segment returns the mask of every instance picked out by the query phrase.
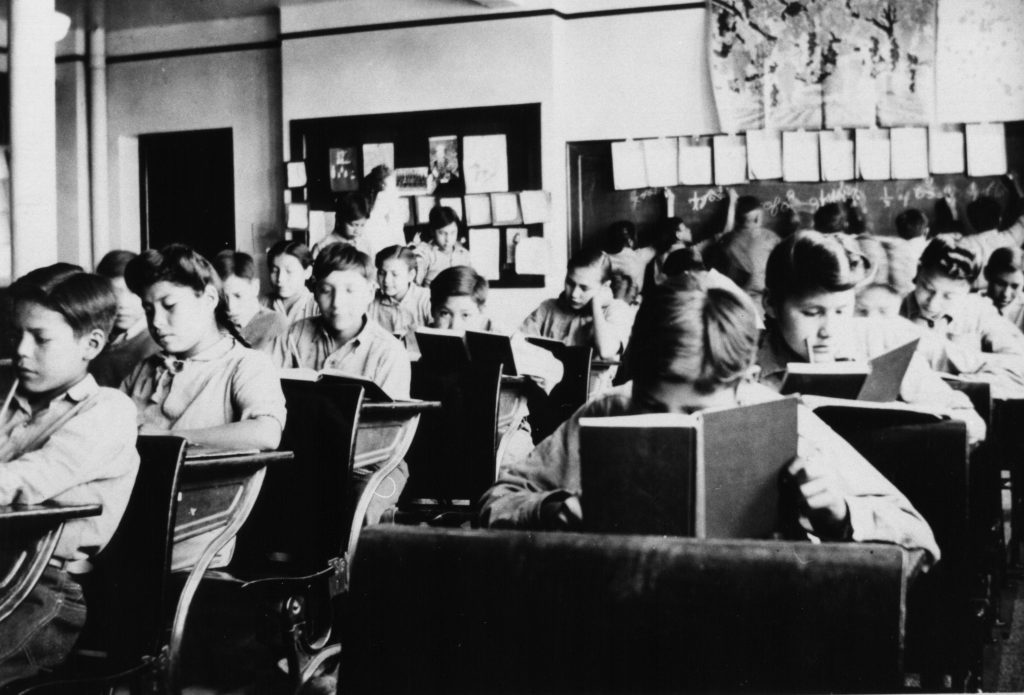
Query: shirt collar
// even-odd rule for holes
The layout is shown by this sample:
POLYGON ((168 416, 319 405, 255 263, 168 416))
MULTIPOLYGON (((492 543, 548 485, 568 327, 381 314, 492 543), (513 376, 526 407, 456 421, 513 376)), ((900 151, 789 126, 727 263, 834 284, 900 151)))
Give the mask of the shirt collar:
POLYGON ((234 338, 223 334, 215 343, 201 352, 188 358, 182 359, 164 352, 159 353, 161 359, 163 360, 164 366, 174 373, 180 372, 184 365, 190 362, 208 362, 221 358, 231 350, 235 344, 234 338))
MULTIPOLYGON (((49 408, 52 403, 58 400, 65 399, 76 404, 85 400, 98 391, 99 386, 91 374, 87 374, 86 376, 63 393, 58 395, 51 399, 49 403, 43 409, 49 408)), ((16 391, 12 400, 12 404, 25 413, 31 414, 32 410, 27 398, 21 393, 16 391)))

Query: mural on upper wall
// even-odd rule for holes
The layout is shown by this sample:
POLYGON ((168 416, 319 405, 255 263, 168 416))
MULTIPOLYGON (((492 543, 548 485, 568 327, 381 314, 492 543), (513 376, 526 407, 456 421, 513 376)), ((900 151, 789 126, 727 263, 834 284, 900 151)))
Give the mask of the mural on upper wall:
POLYGON ((934 69, 936 49, 937 0, 709 0, 711 77, 722 132, 736 132, 767 127, 785 129, 912 125, 930 123, 934 109, 934 69))

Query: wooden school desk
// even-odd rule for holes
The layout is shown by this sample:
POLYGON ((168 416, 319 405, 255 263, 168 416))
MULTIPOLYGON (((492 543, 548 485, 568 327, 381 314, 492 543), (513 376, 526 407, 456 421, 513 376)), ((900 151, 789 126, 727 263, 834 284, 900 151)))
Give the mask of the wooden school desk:
POLYGON ((0 621, 6 619, 33 589, 52 557, 65 522, 72 519, 99 515, 103 509, 99 504, 66 506, 51 504, 36 505, 18 505, 0 506, 0 585, 0 621))
POLYGON ((219 450, 205 447, 189 446, 182 474, 181 492, 174 538, 175 544, 205 533, 216 533, 193 567, 189 569, 176 607, 169 646, 169 680, 173 687, 180 683, 180 664, 181 646, 190 607, 199 585, 217 554, 234 539, 256 502, 268 464, 290 462, 293 458, 292 452, 278 451, 263 452, 253 451, 219 450))

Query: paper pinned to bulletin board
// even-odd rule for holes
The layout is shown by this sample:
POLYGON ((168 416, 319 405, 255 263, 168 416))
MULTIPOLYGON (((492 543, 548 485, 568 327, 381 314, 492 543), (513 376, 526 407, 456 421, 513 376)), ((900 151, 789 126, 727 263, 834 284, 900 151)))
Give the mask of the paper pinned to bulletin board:
POLYGON ((644 156, 646 183, 647 187, 666 187, 678 185, 678 140, 674 138, 658 138, 641 141, 644 156))
POLYGON ((679 139, 678 178, 681 185, 709 185, 713 184, 712 167, 712 151, 710 138, 704 137, 684 137, 679 139))
POLYGON ((980 124, 967 124, 966 130, 967 170, 969 176, 997 176, 1007 173, 1007 158, 1005 134, 1005 126, 1001 123, 982 123, 980 124))
POLYGON ((860 178, 867 180, 889 180, 891 171, 890 160, 891 154, 888 129, 869 129, 856 129, 856 150, 857 172, 860 178))
POLYGON ((819 157, 819 140, 816 132, 799 130, 783 132, 783 180, 789 182, 816 182, 820 180, 819 157))
POLYGON ((747 142, 748 170, 750 179, 782 179, 782 140, 781 131, 775 130, 754 130, 746 132, 747 142))
POLYGON ((714 177, 716 185, 734 185, 746 182, 747 164, 747 158, 746 137, 742 135, 722 135, 713 137, 714 177))
POLYGON ((465 176, 465 193, 484 193, 508 191, 508 165, 506 136, 502 134, 463 137, 463 168, 465 176))
POLYGON ((496 225, 500 225, 521 224, 521 219, 519 208, 518 196, 514 193, 491 193, 492 215, 492 223, 496 225))
POLYGON ((515 248, 515 272, 520 275, 542 275, 548 272, 550 257, 550 249, 544 237, 521 237, 515 248))
POLYGON ((962 128, 957 125, 940 125, 930 127, 928 136, 929 162, 929 168, 932 174, 961 174, 965 171, 964 136, 962 128))
POLYGON ((291 189, 304 187, 307 183, 306 167, 304 161, 297 161, 295 162, 288 162, 286 165, 287 188, 291 189))
POLYGON ((394 151, 394 143, 368 143, 362 145, 362 166, 363 176, 367 176, 371 170, 378 166, 383 165, 393 171, 395 158, 394 151))
POLYGON ((855 157, 854 144, 851 131, 840 129, 819 132, 819 138, 821 166, 821 178, 825 181, 848 181, 853 179, 855 175, 855 157))
POLYGON ((289 203, 287 206, 287 216, 286 225, 288 229, 304 230, 308 229, 309 224, 308 207, 307 203, 289 203))
POLYGON ((501 258, 500 253, 500 229, 491 227, 473 228, 469 230, 469 250, 471 266, 482 276, 488 280, 500 279, 501 258))
POLYGON ((486 226, 491 224, 491 205, 490 196, 485 194, 469 194, 464 197, 465 213, 465 223, 469 226, 486 226))
POLYGON ((647 183, 643 147, 640 141, 629 140, 611 143, 613 177, 613 185, 616 190, 621 190, 645 188, 647 183))
POLYGON ((551 198, 550 193, 543 191, 523 191, 519 193, 519 202, 521 210, 522 224, 541 224, 548 223, 550 219, 551 198))
POLYGON ((899 127, 890 129, 891 155, 891 175, 893 179, 924 179, 928 177, 927 129, 923 127, 899 127))

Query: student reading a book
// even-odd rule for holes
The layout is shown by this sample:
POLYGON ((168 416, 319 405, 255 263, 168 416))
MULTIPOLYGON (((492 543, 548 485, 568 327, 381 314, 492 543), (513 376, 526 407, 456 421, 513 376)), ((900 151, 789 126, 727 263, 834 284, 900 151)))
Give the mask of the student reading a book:
POLYGON ((394 171, 388 165, 380 164, 371 169, 360 183, 360 190, 366 202, 369 212, 362 235, 371 251, 367 252, 373 257, 382 250, 395 245, 402 246, 406 244, 404 229, 404 220, 408 215, 403 216, 399 214, 399 204, 408 207, 408 200, 399 198, 394 171))
MULTIPOLYGON (((276 370, 267 355, 243 346, 224 308, 217 275, 212 265, 192 248, 175 243, 160 250, 148 249, 128 264, 124 272, 128 287, 142 299, 151 333, 162 351, 142 361, 120 386, 137 405, 140 434, 174 433, 193 444, 222 449, 277 449, 286 419, 284 398, 276 370)), ((192 565, 215 534, 205 534, 174 546, 173 567, 182 568, 192 565)))
POLYGON ((158 351, 159 347, 148 331, 145 315, 140 298, 129 290, 124 280, 124 267, 138 254, 124 250, 115 250, 106 254, 96 267, 96 273, 111 281, 117 300, 117 312, 109 338, 102 352, 90 363, 89 370, 100 385, 116 388, 139 362, 158 351))
POLYGON ((564 290, 559 297, 546 300, 526 318, 520 328, 523 333, 563 341, 570 345, 588 345, 594 348, 595 356, 604 359, 615 359, 622 353, 632 325, 633 313, 625 302, 614 299, 611 289, 611 264, 606 254, 600 251, 582 250, 569 260, 564 290))
POLYGON ((431 321, 430 291, 415 284, 417 258, 410 248, 403 246, 395 245, 384 249, 377 254, 376 261, 378 288, 368 313, 369 317, 395 336, 403 336, 410 331, 427 324, 431 321))
POLYGON ((939 348, 937 340, 924 338, 920 329, 902 318, 866 318, 854 316, 856 288, 861 284, 870 282, 872 272, 851 237, 808 231, 795 234, 779 244, 769 258, 766 271, 765 326, 757 359, 761 382, 775 389, 780 388, 789 363, 851 360, 865 362, 921 337, 921 344, 900 385, 900 399, 916 406, 939 411, 966 422, 971 441, 984 440, 985 426, 965 395, 950 388, 928 365, 928 357, 939 348))
POLYGON ((221 290, 228 317, 241 337, 251 348, 266 352, 275 337, 287 331, 289 324, 284 315, 259 305, 260 283, 254 260, 250 255, 243 252, 224 250, 215 256, 213 264, 221 280, 221 290))
POLYGON ((0 624, 0 684, 53 668, 67 657, 87 619, 80 577, 92 570, 89 561, 110 541, 128 504, 140 460, 136 448, 136 412, 131 400, 114 389, 99 386, 88 372, 89 363, 102 351, 117 313, 117 300, 107 279, 61 264, 33 270, 10 287, 14 306, 15 373, 18 381, 0 399, 0 504, 101 504, 100 515, 70 520, 63 527, 51 560, 27 597, 0 624))
POLYGON ((267 254, 272 290, 268 303, 271 309, 284 315, 291 324, 308 317, 319 315, 319 309, 315 299, 306 284, 311 278, 313 258, 312 254, 306 245, 295 241, 280 241, 270 248, 267 254))
POLYGON ((987 283, 986 295, 1002 316, 1019 329, 1024 330, 1024 295, 1020 292, 1024 282, 1024 254, 1019 247, 1003 247, 993 251, 984 270, 987 283))
POLYGON ((283 368, 333 369, 373 381, 393 399, 409 399, 411 373, 409 358, 401 342, 367 315, 374 294, 374 269, 370 258, 350 244, 334 244, 324 249, 314 262, 313 271, 315 294, 320 310, 320 316, 304 319, 292 325, 288 332, 272 341, 271 355, 275 364, 283 368))
POLYGON ((460 222, 457 214, 452 208, 444 206, 436 206, 429 211, 428 224, 430 237, 427 242, 416 245, 414 250, 418 258, 418 284, 428 286, 440 272, 451 267, 472 265, 469 251, 459 242, 460 222))
MULTIPOLYGON (((972 250, 945 235, 932 240, 926 248, 919 262, 914 291, 902 301, 901 314, 933 334, 948 340, 958 349, 961 358, 971 362, 980 359, 980 352, 1019 356, 1024 355, 1024 336, 1018 328, 1000 315, 997 309, 983 296, 970 293, 972 284, 980 273, 981 267, 977 257, 972 250)), ((954 361, 954 366, 963 371, 975 371, 963 363, 954 361)))
POLYGON ((369 207, 366 199, 361 193, 351 192, 342 196, 336 205, 334 230, 314 245, 312 252, 315 259, 325 248, 335 244, 351 245, 368 255, 375 252, 372 244, 365 234, 365 230, 369 216, 369 207))
MULTIPOLYGON (((758 338, 755 310, 747 296, 720 289, 681 290, 670 283, 655 289, 640 307, 631 343, 638 349, 633 382, 610 391, 585 405, 519 464, 505 468, 482 500, 481 521, 485 526, 551 529, 578 529, 586 509, 585 489, 581 492, 579 449, 580 418, 663 412, 693 413, 707 408, 754 404, 778 398, 774 393, 750 380, 758 338)), ((902 494, 849 445, 806 408, 800 407, 798 418, 798 457, 785 471, 798 488, 799 508, 787 511, 798 518, 803 529, 821 539, 889 542, 926 550, 934 561, 940 554, 930 528, 902 494)))

